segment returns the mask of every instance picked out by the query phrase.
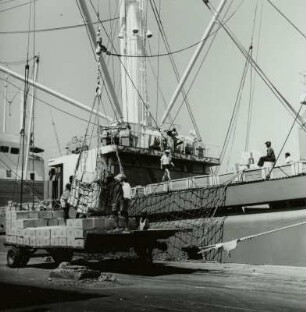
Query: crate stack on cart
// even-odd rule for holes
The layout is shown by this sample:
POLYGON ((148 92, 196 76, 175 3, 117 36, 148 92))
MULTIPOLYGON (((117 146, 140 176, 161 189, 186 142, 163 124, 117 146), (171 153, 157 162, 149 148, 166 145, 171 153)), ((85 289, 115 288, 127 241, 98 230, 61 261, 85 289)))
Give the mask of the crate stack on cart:
POLYGON ((6 235, 6 239, 7 243, 17 244, 21 245, 36 246, 44 245, 47 241, 46 239, 50 230, 54 226, 59 226, 63 227, 65 223, 63 211, 56 210, 54 211, 34 211, 24 210, 20 211, 17 207, 11 204, 6 207, 6 217, 5 221, 6 235))
MULTIPOLYGON (((42 247, 71 247, 77 249, 81 249, 85 247, 85 243, 86 233, 92 231, 97 230, 101 232, 106 232, 113 231, 116 227, 116 221, 111 217, 97 217, 81 219, 72 219, 64 220, 64 214, 62 210, 32 211, 18 211, 14 205, 9 205, 6 209, 6 243, 13 245, 19 245, 37 248, 42 247)), ((134 218, 130 218, 129 223, 129 229, 136 229, 136 221, 134 218)), ((119 225, 124 226, 124 220, 121 216, 119 219, 119 225)))

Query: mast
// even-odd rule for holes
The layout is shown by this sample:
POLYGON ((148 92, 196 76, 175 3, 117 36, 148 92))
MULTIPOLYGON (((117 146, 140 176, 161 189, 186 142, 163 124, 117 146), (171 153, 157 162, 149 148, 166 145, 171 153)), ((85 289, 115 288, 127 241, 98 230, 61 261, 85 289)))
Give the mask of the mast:
POLYGON ((120 40, 121 64, 121 88, 123 107, 123 112, 124 122, 146 126, 150 124, 148 116, 148 102, 146 92, 146 60, 142 57, 127 57, 130 56, 144 56, 147 37, 152 37, 151 33, 147 36, 147 31, 144 8, 144 0, 121 0, 120 7, 120 31, 118 36, 120 40))
POLYGON ((35 57, 34 69, 33 86, 31 97, 31 101, 29 111, 28 124, 28 128, 25 134, 27 142, 26 142, 25 159, 24 167, 24 171, 23 175, 26 180, 27 175, 27 171, 28 159, 30 150, 31 138, 31 131, 32 119, 34 108, 34 104, 36 91, 35 84, 37 79, 38 71, 39 57, 37 54, 35 57))

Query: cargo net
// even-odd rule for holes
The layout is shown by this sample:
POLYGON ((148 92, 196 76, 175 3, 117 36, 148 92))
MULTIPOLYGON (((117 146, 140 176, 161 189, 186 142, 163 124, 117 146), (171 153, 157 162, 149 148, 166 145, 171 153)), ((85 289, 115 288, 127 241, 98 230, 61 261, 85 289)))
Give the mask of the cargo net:
POLYGON ((198 246, 205 246, 217 243, 222 242, 223 238, 223 232, 224 218, 216 218, 215 216, 217 209, 225 205, 226 189, 226 185, 221 185, 210 188, 202 188, 174 191, 149 195, 135 198, 130 211, 130 215, 139 217, 145 213, 150 221, 150 228, 176 229, 180 230, 176 234, 167 240, 167 250, 162 252, 154 250, 154 258, 157 260, 174 260, 201 259, 204 257, 208 261, 222 261, 222 251, 218 250, 212 250, 204 255, 198 254, 198 246))
POLYGON ((78 213, 87 214, 88 212, 96 210, 99 205, 99 200, 101 189, 101 187, 98 181, 88 182, 84 182, 75 178, 71 186, 71 192, 68 201, 70 205, 76 208, 78 213))

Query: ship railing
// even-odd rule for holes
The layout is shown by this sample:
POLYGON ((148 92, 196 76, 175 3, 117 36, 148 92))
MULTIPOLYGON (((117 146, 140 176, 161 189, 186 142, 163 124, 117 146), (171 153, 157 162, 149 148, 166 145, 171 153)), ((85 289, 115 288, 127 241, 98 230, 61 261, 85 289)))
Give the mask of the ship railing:
POLYGON ((155 131, 141 132, 132 130, 127 128, 119 128, 107 129, 103 128, 101 132, 101 141, 102 145, 115 145, 128 147, 154 150, 162 152, 166 149, 171 149, 174 154, 181 154, 190 157, 194 157, 198 159, 210 158, 219 159, 220 149, 218 146, 209 144, 204 144, 188 137, 181 136, 177 136, 175 140, 176 144, 172 138, 168 136, 162 136, 161 132, 155 131))
POLYGON ((150 184, 144 187, 143 186, 139 186, 132 188, 132 193, 133 197, 138 196, 143 196, 158 193, 162 193, 170 191, 182 190, 194 188, 209 187, 221 185, 247 182, 265 180, 269 177, 270 180, 277 179, 306 174, 306 161, 299 161, 287 164, 274 167, 271 172, 272 167, 255 168, 251 169, 245 169, 241 171, 236 171, 229 173, 217 175, 202 175, 179 179, 175 179, 168 182, 165 182, 150 184))
POLYGON ((279 179, 298 175, 302 174, 306 174, 306 161, 297 161, 289 164, 285 164, 277 166, 273 168, 271 164, 262 168, 244 169, 246 170, 241 171, 241 175, 237 174, 238 179, 237 182, 245 182, 261 180, 266 180, 267 178, 272 179, 279 179))

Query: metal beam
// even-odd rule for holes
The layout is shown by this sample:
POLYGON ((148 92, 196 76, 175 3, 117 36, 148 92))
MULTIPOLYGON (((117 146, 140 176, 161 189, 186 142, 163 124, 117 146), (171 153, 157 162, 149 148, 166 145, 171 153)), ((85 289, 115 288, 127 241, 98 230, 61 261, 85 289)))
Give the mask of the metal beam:
MULTIPOLYGON (((68 103, 69 103, 78 108, 90 113, 92 112, 100 117, 105 119, 111 122, 113 121, 113 119, 95 110, 93 110, 89 107, 64 95, 53 90, 39 83, 35 83, 35 88, 36 88, 49 94, 68 103)), ((23 76, 8 69, 4 67, 0 66, 0 71, 6 73, 15 78, 21 81, 24 81, 24 76, 23 76)), ((33 80, 29 79, 28 82, 29 85, 33 86, 34 84, 33 80)))
POLYGON ((193 55, 177 87, 163 116, 161 121, 161 125, 163 125, 166 120, 178 97, 178 96, 182 89, 193 67, 209 36, 214 26, 214 25, 218 18, 220 13, 222 10, 227 0, 221 0, 221 1, 215 13, 205 31, 199 44, 198 45, 196 50, 193 55))
MULTIPOLYGON (((123 115, 122 110, 117 97, 112 81, 105 62, 102 53, 99 58, 99 63, 100 61, 101 68, 104 74, 105 81, 107 86, 114 105, 119 116, 121 120, 123 119, 123 115)), ((85 0, 78 0, 78 3, 81 10, 84 21, 84 22, 89 33, 91 42, 94 47, 96 47, 96 33, 92 23, 91 19, 85 0)))

